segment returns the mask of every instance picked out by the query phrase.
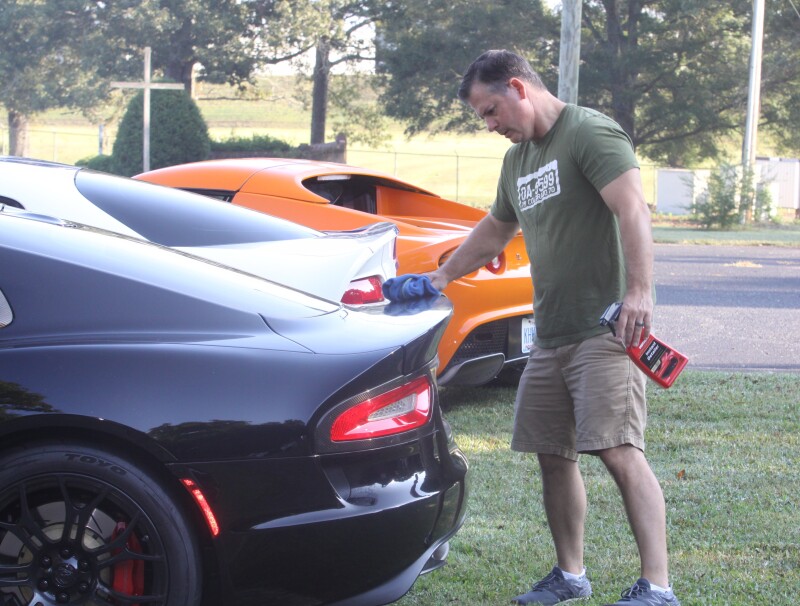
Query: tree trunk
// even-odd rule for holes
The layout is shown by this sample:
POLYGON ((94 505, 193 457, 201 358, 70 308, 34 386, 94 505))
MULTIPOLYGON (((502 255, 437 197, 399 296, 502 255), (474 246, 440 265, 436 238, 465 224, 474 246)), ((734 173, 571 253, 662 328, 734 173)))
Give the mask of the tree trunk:
POLYGON ((10 156, 29 157, 28 117, 25 115, 13 110, 8 110, 9 141, 10 148, 9 152, 10 156))
POLYGON ((164 73, 165 77, 168 81, 182 83, 186 91, 192 99, 195 99, 196 89, 195 71, 194 69, 196 61, 189 61, 187 62, 175 62, 167 64, 164 69, 164 73))
POLYGON ((330 70, 330 44, 328 38, 321 38, 316 45, 315 62, 313 77, 311 133, 310 144, 325 143, 326 118, 330 70))
POLYGON ((607 44, 608 59, 610 63, 612 77, 609 86, 612 99, 611 104, 613 113, 613 117, 628 135, 636 147, 635 114, 636 108, 633 91, 638 75, 634 68, 625 61, 625 56, 632 56, 638 45, 638 19, 642 10, 638 2, 630 0, 627 15, 627 33, 623 24, 617 0, 604 0, 607 19, 606 27, 608 39, 607 44))

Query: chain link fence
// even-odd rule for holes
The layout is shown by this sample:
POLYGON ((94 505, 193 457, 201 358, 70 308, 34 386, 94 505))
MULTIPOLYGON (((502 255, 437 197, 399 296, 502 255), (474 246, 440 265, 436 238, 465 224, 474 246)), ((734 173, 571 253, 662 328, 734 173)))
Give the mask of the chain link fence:
MULTIPOLYGON (((485 157, 454 154, 450 155, 415 153, 348 148, 347 153, 347 164, 366 167, 388 173, 449 199, 484 208, 488 208, 495 198, 497 181, 502 163, 502 157, 485 157)), ((657 166, 648 164, 641 164, 641 170, 644 193, 647 202, 652 206, 656 205, 657 179, 657 166)))
MULTIPOLYGON (((113 141, 106 129, 100 126, 96 135, 87 133, 85 128, 81 128, 81 132, 72 132, 65 128, 53 129, 28 129, 28 138, 29 156, 38 159, 69 164, 73 164, 81 159, 109 152, 113 141)), ((0 127, 0 155, 6 155, 10 154, 9 133, 7 128, 0 127)))
MULTIPOLYGON (((381 171, 446 198, 485 209, 493 202, 503 157, 450 154, 434 154, 360 148, 347 146, 346 159, 348 164, 381 171)), ((34 158, 71 164, 79 160, 97 155, 110 153, 115 133, 101 126, 95 135, 84 132, 71 132, 62 128, 58 130, 29 129, 29 155, 34 158)), ((642 178, 646 200, 653 206, 656 202, 656 167, 652 165, 642 165, 642 178)), ((9 154, 7 128, 0 128, 0 156, 9 154)))

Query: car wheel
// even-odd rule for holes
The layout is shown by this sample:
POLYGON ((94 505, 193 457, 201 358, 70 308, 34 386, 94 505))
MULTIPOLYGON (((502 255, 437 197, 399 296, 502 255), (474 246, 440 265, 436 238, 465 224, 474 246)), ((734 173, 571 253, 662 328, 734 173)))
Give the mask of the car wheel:
POLYGON ((135 465, 110 452, 76 444, 38 444, 0 455, 0 604, 7 606, 58 604, 93 604, 194 606, 200 603, 201 582, 200 559, 192 530, 173 500, 154 477, 135 465))

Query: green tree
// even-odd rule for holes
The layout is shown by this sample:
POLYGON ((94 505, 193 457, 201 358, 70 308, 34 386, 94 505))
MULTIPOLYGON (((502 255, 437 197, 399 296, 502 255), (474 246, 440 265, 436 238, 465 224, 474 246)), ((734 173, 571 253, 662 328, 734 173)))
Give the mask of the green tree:
POLYGON ((95 50, 104 36, 102 3, 97 4, 80 0, 58 0, 51 2, 31 0, 6 0, 0 4, 0 29, 3 33, 2 51, 0 55, 0 103, 7 109, 11 155, 24 156, 28 154, 28 123, 32 116, 50 109, 63 107, 80 108, 92 106, 102 97, 105 89, 100 71, 99 57, 95 50))
POLYGON ((797 126, 800 122, 800 54, 800 19, 799 4, 785 2, 769 2, 765 22, 762 69, 761 117, 765 132, 773 136, 780 151, 786 154, 800 155, 800 130, 797 126))
POLYGON ((386 3, 377 31, 377 70, 384 78, 384 89, 381 100, 388 115, 405 122, 409 136, 424 131, 476 129, 480 127, 473 114, 458 101, 456 95, 461 76, 471 62, 485 50, 493 48, 508 48, 526 57, 549 85, 557 83, 558 68, 554 61, 558 49, 559 21, 543 8, 540 0, 501 0, 491 3, 480 0, 391 0, 386 3))
POLYGON ((388 138, 388 119, 383 112, 377 99, 380 84, 376 76, 366 73, 352 73, 331 78, 330 95, 331 131, 334 136, 344 135, 348 143, 362 143, 369 146, 377 147, 386 142, 388 138))
POLYGON ((254 26, 253 11, 247 2, 235 0, 117 0, 109 3, 105 18, 109 30, 115 33, 116 64, 118 72, 141 74, 142 49, 147 46, 152 47, 153 69, 163 74, 166 79, 184 84, 186 90, 193 95, 196 80, 242 85, 251 77, 257 61, 253 40, 260 33, 254 26))
MULTIPOLYGON (((752 2, 748 0, 697 2, 690 0, 594 0, 583 4, 584 42, 582 52, 581 89, 582 101, 614 117, 649 158, 676 166, 686 166, 703 159, 719 157, 730 138, 740 136, 744 128, 748 94, 748 75, 752 26, 752 2)), ((787 3, 768 3, 761 85, 762 102, 767 110, 763 121, 778 133, 793 131, 791 112, 796 111, 800 79, 800 52, 796 46, 800 17, 787 3)))
MULTIPOLYGON (((747 98, 752 6, 748 0, 697 2, 690 0, 584 0, 583 5, 579 103, 597 109, 617 120, 647 158, 676 166, 689 165, 703 159, 719 156, 726 142, 743 131, 747 98)), ((531 2, 521 0, 487 3, 470 0, 400 0, 390 4, 396 17, 382 21, 379 32, 378 65, 388 82, 382 99, 389 114, 406 122, 410 133, 432 128, 463 128, 466 113, 454 99, 461 73, 475 56, 489 48, 507 48, 526 56, 552 90, 556 90, 558 29, 553 24, 559 15, 539 14, 531 2), (510 23, 509 15, 522 16, 510 23)), ((770 7, 767 23, 762 78, 763 125, 774 132, 787 150, 800 147, 797 124, 800 119, 800 51, 796 42, 800 17, 788 6, 770 7)), ((473 117, 471 127, 481 126, 473 117)))
MULTIPOLYGON (((276 0, 269 3, 269 10, 262 11, 262 18, 267 30, 266 38, 268 49, 264 56, 267 62, 276 63, 313 53, 310 143, 320 143, 325 142, 332 71, 336 66, 375 62, 372 38, 372 26, 381 10, 382 3, 374 0, 319 0, 300 2, 293 0, 276 0)), ((337 99, 349 100, 353 98, 352 90, 348 91, 341 88, 335 92, 337 99)))
POLYGON ((689 0, 603 0, 584 3, 584 41, 582 50, 581 91, 582 103, 613 116, 648 157, 675 166, 687 165, 700 159, 718 155, 723 135, 732 134, 742 124, 747 97, 747 64, 750 46, 748 2, 693 2, 689 0))

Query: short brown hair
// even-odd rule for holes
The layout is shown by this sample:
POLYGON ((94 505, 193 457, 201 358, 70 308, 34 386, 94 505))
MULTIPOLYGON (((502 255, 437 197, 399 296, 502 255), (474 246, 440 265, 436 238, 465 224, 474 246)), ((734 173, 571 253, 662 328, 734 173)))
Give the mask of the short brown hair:
POLYGON ((510 79, 515 77, 525 81, 539 88, 545 88, 541 78, 524 58, 510 51, 504 50, 489 50, 480 55, 469 67, 463 77, 458 92, 459 99, 466 102, 470 96, 473 85, 477 81, 499 91, 507 86, 510 79))

